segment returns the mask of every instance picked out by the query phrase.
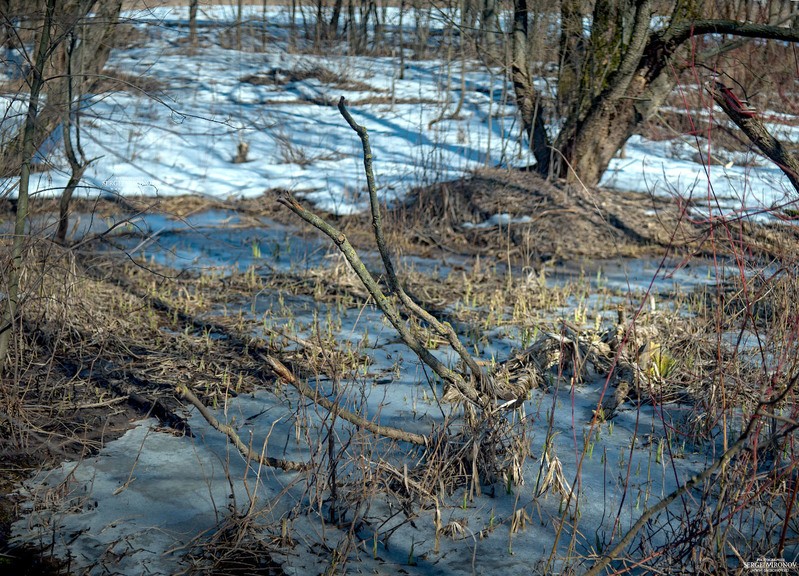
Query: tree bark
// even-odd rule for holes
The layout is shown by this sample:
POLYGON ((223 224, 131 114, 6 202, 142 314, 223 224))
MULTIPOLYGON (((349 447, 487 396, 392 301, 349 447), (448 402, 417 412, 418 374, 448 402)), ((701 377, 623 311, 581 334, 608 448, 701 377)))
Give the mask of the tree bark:
POLYGON ((528 11, 527 0, 514 0, 514 20, 512 36, 512 51, 511 74, 517 106, 521 115, 522 127, 530 142, 533 153, 536 160, 536 170, 543 175, 550 176, 550 167, 551 147, 544 120, 544 111, 540 97, 532 82, 527 56, 528 34, 528 11))
MULTIPOLYGON (((592 34, 591 44, 586 50, 594 52, 583 65, 580 93, 554 144, 556 161, 550 171, 554 176, 592 186, 597 184, 614 156, 634 132, 637 126, 652 115, 674 88, 676 75, 689 64, 676 61, 675 57, 687 40, 693 36, 709 34, 726 34, 747 38, 760 38, 794 42, 799 41, 799 29, 729 20, 697 18, 701 4, 693 0, 684 0, 676 3, 664 30, 650 29, 652 7, 649 0, 635 0, 624 14, 612 11, 612 7, 595 8, 594 17, 606 21, 605 28, 615 26, 617 30, 610 39, 607 34, 596 37, 592 34), (597 46, 608 49, 604 56, 596 53, 597 46), (607 68, 597 63, 611 63, 607 68)), ((522 82, 516 82, 516 69, 513 69, 514 87, 525 93, 529 88, 522 82)), ((520 114, 525 118, 524 102, 519 102, 520 114)), ((617 0, 600 1, 596 4, 615 4, 617 0)), ((518 0, 515 7, 527 4, 518 0)))
POLYGON ((565 118, 571 116, 575 110, 576 97, 579 93, 580 72, 586 49, 585 40, 583 32, 584 4, 581 0, 561 0, 561 32, 559 40, 559 68, 558 79, 557 112, 560 117, 565 118))
POLYGON ((191 0, 189 7, 189 43, 191 48, 196 48, 198 43, 197 34, 197 17, 199 0, 191 0))
POLYGON ((642 78, 634 81, 636 73, 640 67, 648 38, 651 9, 649 0, 640 1, 624 15, 608 10, 595 10, 595 17, 607 22, 605 26, 616 29, 613 33, 593 34, 589 48, 591 55, 584 64, 581 74, 580 94, 555 143, 555 148, 560 152, 553 171, 555 175, 570 181, 578 181, 590 186, 597 184, 612 158, 634 131, 635 126, 652 112, 642 110, 648 106, 639 104, 641 98, 660 104, 672 87, 645 95, 648 85, 642 78))
POLYGON ((717 81, 705 85, 715 101, 725 113, 764 154, 768 157, 784 172, 795 189, 799 192, 799 159, 784 147, 781 142, 772 136, 759 117, 757 112, 741 103, 728 87, 717 81))

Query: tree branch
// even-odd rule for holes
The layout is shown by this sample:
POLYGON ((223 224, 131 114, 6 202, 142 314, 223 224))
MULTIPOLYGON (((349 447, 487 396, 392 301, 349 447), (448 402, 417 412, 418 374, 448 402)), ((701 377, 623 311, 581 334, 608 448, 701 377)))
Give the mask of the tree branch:
POLYGON ((372 153, 366 128, 356 123, 346 107, 346 100, 341 96, 338 106, 340 113, 350 126, 358 135, 362 143, 364 155, 364 165, 367 181, 374 234, 378 249, 386 271, 390 290, 397 294, 402 304, 418 317, 433 327, 440 336, 444 337, 470 370, 479 383, 483 383, 486 376, 475 360, 467 351, 450 325, 440 321, 414 301, 405 291, 398 279, 386 245, 382 230, 379 202, 377 197, 376 186, 372 165, 372 153))
POLYGON ((799 29, 766 24, 748 23, 734 20, 712 19, 689 21, 677 24, 670 28, 667 35, 669 42, 680 44, 693 36, 709 34, 723 34, 754 38, 770 39, 791 42, 799 42, 799 29))
POLYGON ((717 81, 706 83, 705 87, 716 102, 728 116, 761 151, 775 163, 786 175, 795 189, 799 192, 799 159, 784 147, 781 142, 772 136, 759 117, 756 111, 743 104, 727 86, 717 81))
POLYGON ((610 87, 607 97, 611 101, 622 97, 626 91, 644 52, 649 36, 649 29, 652 13, 651 2, 645 0, 637 6, 631 39, 616 73, 609 83, 610 87))
POLYGON ((199 412, 212 427, 226 435, 233 443, 239 451, 246 458, 258 462, 263 465, 282 469, 286 471, 305 471, 311 467, 306 463, 284 460, 259 454, 246 445, 241 439, 233 427, 229 425, 221 423, 202 402, 198 399, 196 395, 184 385, 179 385, 176 390, 181 397, 187 400, 198 409, 199 412))
POLYGON ((302 206, 286 191, 277 201, 287 207, 298 216, 328 236, 335 244, 350 265, 378 306, 392 325, 398 332, 402 340, 416 353, 420 360, 426 364, 443 380, 453 385, 472 402, 482 405, 480 396, 474 386, 464 380, 462 376, 450 369, 429 352, 403 321, 395 305, 382 291, 378 283, 368 271, 355 250, 349 242, 344 234, 322 219, 302 206))

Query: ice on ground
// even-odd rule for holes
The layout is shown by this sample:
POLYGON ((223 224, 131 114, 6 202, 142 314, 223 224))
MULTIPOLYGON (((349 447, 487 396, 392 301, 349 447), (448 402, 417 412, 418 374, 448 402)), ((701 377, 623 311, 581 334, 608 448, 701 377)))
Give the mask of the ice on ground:
MULTIPOLYGON (((525 575, 552 551, 562 560, 568 553, 569 537, 555 543, 556 526, 579 509, 580 525, 591 532, 577 536, 574 552, 584 557, 613 534, 615 521, 628 527, 644 509, 708 464, 717 446, 674 445, 674 459, 658 455, 672 430, 684 420, 686 408, 677 404, 620 409, 612 425, 591 430, 590 421, 606 382, 593 376, 575 387, 562 380, 548 392, 535 391, 525 407, 528 422, 520 428, 532 455, 525 465, 523 486, 487 485, 473 502, 461 491, 439 502, 446 531, 437 539, 432 510, 418 509, 408 520, 382 491, 376 490, 365 511, 349 560, 365 571, 417 574, 487 572, 501 566, 504 574, 525 575), (578 500, 571 513, 564 509, 560 494, 541 489, 546 467, 545 450, 561 464, 566 481, 577 488, 578 500), (516 515, 527 519, 525 530, 512 530, 516 515)), ((207 540, 226 517, 247 511, 251 496, 258 495, 253 518, 273 537, 285 520, 297 545, 274 552, 289 574, 321 573, 329 556, 320 547, 338 547, 348 539, 348 531, 323 522, 319 516, 328 504, 315 499, 325 486, 312 486, 304 475, 261 468, 246 460, 193 410, 189 421, 196 438, 177 438, 144 421, 95 456, 45 472, 26 484, 27 513, 13 528, 18 541, 53 544, 58 556, 72 556, 72 566, 92 574, 169 574, 185 566, 183 554, 207 540)), ((370 307, 343 308, 314 301, 312 297, 262 293, 242 306, 241 313, 257 325, 278 328, 292 321, 296 337, 310 339, 314 330, 330 333, 337 343, 370 355, 372 362, 338 383, 342 403, 381 423, 425 434, 453 408, 434 401, 439 391, 378 311, 370 307)), ((213 411, 219 420, 234 427, 245 441, 270 456, 298 461, 325 457, 326 414, 301 401, 290 389, 275 395, 270 389, 221 399, 213 411)), ((389 463, 412 466, 417 457, 408 445, 387 445, 338 421, 336 437, 347 442, 347 457, 341 464, 342 491, 346 491, 344 479, 357 480, 366 470, 389 463)), ((198 215, 188 223, 151 218, 140 225, 166 229, 163 236, 178 239, 162 247, 180 262, 190 260, 210 234, 195 236, 219 214, 198 215)), ((631 269, 607 267, 586 280, 594 286, 611 286, 632 297, 653 287, 632 285, 628 275, 639 276, 644 262, 636 261, 631 269)), ((519 345, 518 334, 508 325, 486 334, 479 347, 483 358, 504 358, 519 345)), ((662 286, 712 280, 710 270, 697 266, 688 270, 674 269, 662 286)), ((244 260, 251 231, 232 228, 223 241, 241 248, 244 260)), ((566 282, 585 271, 555 270, 550 281, 566 282)), ((308 382, 330 395, 333 383, 321 377, 308 382)), ((443 346, 434 352, 443 362, 454 363, 453 351, 443 346)), ((272 267, 289 270, 291 262, 268 257, 272 267)), ((644 274, 663 275, 662 268, 651 263, 644 274)), ((664 530, 650 540, 654 546, 666 536, 664 530)), ((238 314, 231 302, 226 313, 238 314)), ((616 309, 610 299, 604 307, 616 309)))

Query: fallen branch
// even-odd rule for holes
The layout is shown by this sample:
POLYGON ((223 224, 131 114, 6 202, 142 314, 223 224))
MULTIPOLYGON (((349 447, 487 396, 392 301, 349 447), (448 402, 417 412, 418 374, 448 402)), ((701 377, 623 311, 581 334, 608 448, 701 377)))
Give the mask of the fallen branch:
POLYGON ((343 408, 338 403, 319 394, 318 390, 313 389, 300 379, 296 378, 290 370, 277 359, 270 355, 263 357, 277 376, 284 381, 292 386, 303 396, 327 410, 337 417, 341 418, 360 428, 386 438, 408 442, 420 446, 428 446, 428 440, 426 436, 409 432, 393 427, 382 426, 361 416, 343 408))
POLYGON ((440 336, 444 337, 470 370, 478 383, 483 384, 487 377, 474 358, 469 354, 452 328, 449 324, 441 322, 426 310, 417 304, 405 291, 398 279, 388 252, 382 230, 379 202, 377 196, 375 179, 372 166, 372 153, 367 130, 364 126, 357 124, 347 109, 345 99, 341 96, 338 106, 341 115, 358 135, 361 141, 364 154, 364 169, 366 177, 371 209, 373 229, 376 242, 385 269, 390 290, 397 294, 402 304, 415 315, 431 326, 440 336))
POLYGON ((304 220, 331 238, 339 250, 344 256, 380 309, 399 334, 404 343, 410 347, 414 353, 442 379, 452 385, 467 398, 475 404, 484 405, 484 400, 473 385, 465 380, 461 375, 447 367, 425 348, 421 341, 416 337, 404 322, 396 306, 383 292, 378 283, 367 269, 357 253, 344 234, 315 214, 305 208, 287 191, 277 200, 304 220))
POLYGON ((288 471, 306 471, 310 469, 310 464, 280 459, 260 454, 253 450, 243 442, 235 430, 229 425, 221 423, 201 401, 184 385, 178 385, 176 391, 180 397, 188 401, 197 408, 200 413, 211 426, 228 437, 233 443, 242 455, 249 460, 255 461, 263 465, 288 471))

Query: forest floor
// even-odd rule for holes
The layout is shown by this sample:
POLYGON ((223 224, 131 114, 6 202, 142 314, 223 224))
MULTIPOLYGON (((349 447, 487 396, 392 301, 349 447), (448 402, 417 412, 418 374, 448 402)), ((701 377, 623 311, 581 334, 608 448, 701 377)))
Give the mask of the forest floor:
MULTIPOLYGON (((252 319, 220 310, 265 297, 288 301, 302 297, 355 310, 369 305, 369 298, 325 240, 276 202, 277 191, 259 197, 230 202, 192 197, 126 199, 124 203, 80 200, 76 204, 71 248, 54 245, 48 238, 56 204, 46 200, 33 205, 32 226, 39 231, 27 280, 29 299, 12 360, 14 382, 5 382, 0 393, 4 417, 0 424, 0 566, 27 574, 55 573, 68 568, 29 548, 9 545, 12 524, 28 513, 19 483, 66 460, 81 461, 94 455, 145 417, 156 416, 159 428, 179 436, 191 432, 186 409, 174 391, 187 382, 208 405, 224 402, 233 379, 237 394, 272 387, 276 377, 263 361, 264 355, 275 354, 302 378, 328 370, 332 360, 323 347, 287 324, 264 327, 255 338, 252 319)), ((521 326, 544 323, 535 311, 519 321, 516 309, 564 310, 567 317, 579 315, 569 297, 577 278, 601 274, 603 266, 627 267, 627 285, 645 285, 710 258, 733 263, 746 245, 746 258, 773 266, 790 266, 798 240, 795 226, 777 222, 726 222, 714 228, 685 207, 661 197, 602 190, 565 190, 523 172, 494 170, 413 192, 403 204, 385 212, 386 234, 409 290, 425 307, 466 327, 495 306, 521 326), (654 272, 634 266, 641 261, 670 263, 654 272), (541 278, 532 289, 530 278, 541 278)), ((376 266, 371 220, 365 215, 328 216, 366 257, 368 266, 376 266)), ((661 302, 686 299, 686 291, 662 289, 657 295, 661 302)), ((212 563, 219 574, 231 568, 219 556, 212 563)), ((271 562, 258 573, 279 573, 279 564, 271 562)), ((594 285, 582 297, 589 300, 603 291, 594 285)), ((626 305, 634 315, 638 301, 629 296, 626 305)), ((705 327, 706 318, 697 317, 697 328, 705 327)), ((490 338, 491 330, 485 327, 481 338, 490 338)), ((10 205, 3 220, 10 221, 10 205)))

